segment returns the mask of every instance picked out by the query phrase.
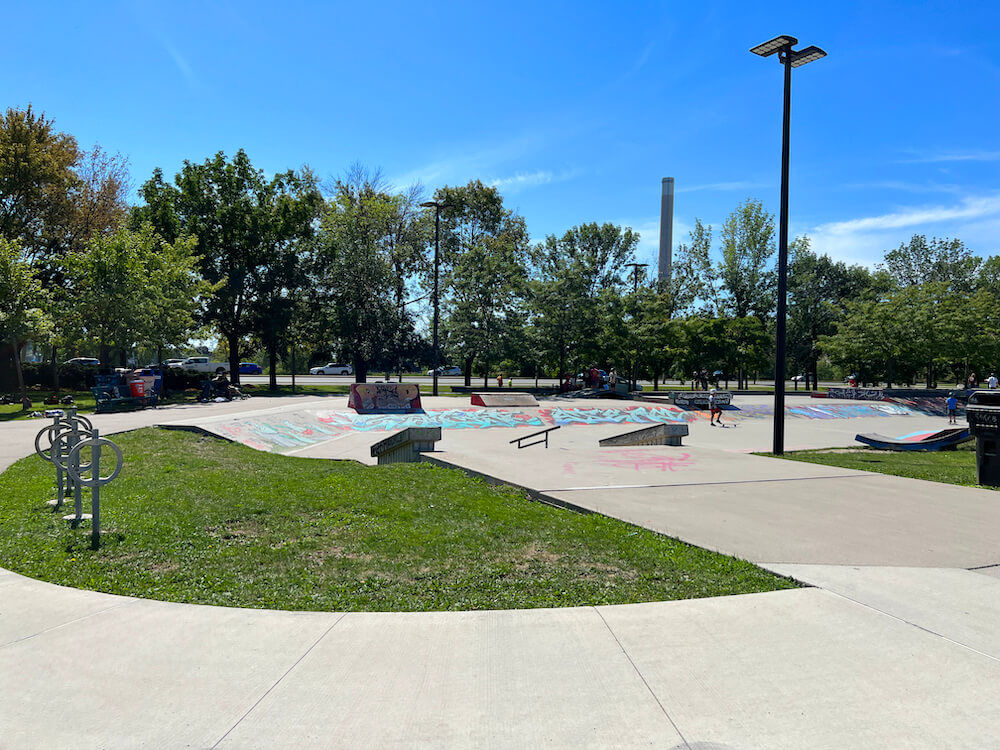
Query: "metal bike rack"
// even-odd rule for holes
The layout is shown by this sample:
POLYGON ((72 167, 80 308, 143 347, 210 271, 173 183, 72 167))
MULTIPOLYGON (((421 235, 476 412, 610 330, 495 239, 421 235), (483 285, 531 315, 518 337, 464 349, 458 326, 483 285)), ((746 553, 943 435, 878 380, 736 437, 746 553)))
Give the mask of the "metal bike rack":
POLYGON ((74 490, 74 484, 67 474, 64 462, 65 455, 84 430, 89 431, 94 430, 90 420, 77 414, 75 409, 70 409, 63 415, 54 416, 52 425, 42 428, 36 436, 35 443, 35 452, 42 458, 55 466, 56 474, 56 497, 46 502, 57 510, 74 490), (72 436, 62 439, 56 437, 63 431, 72 431, 72 436), (42 447, 43 437, 48 441, 48 447, 42 447), (63 450, 63 442, 68 442, 67 449, 63 450))
POLYGON ((72 478, 79 484, 91 489, 91 548, 98 549, 100 540, 100 488, 115 479, 119 474, 123 466, 123 455, 121 449, 113 442, 105 438, 101 438, 97 429, 93 429, 91 438, 78 442, 70 451, 67 461, 67 468, 72 478), (114 470, 108 476, 100 476, 100 461, 103 447, 110 448, 115 455, 116 463, 114 470), (91 450, 91 459, 84 469, 79 464, 81 451, 88 446, 91 450), (89 470, 90 478, 85 478, 81 475, 89 470))

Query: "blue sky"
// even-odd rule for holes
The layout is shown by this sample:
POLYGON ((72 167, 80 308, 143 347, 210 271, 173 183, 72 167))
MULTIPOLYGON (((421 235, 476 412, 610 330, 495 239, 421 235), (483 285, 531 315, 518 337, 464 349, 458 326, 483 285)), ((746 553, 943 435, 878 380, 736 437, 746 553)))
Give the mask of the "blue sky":
POLYGON ((660 178, 676 178, 675 242, 682 241, 696 216, 716 228, 739 201, 754 196, 776 215, 778 207, 782 67, 748 53, 749 47, 782 33, 825 48, 829 56, 793 74, 791 233, 809 233, 817 250, 847 261, 871 263, 915 233, 959 237, 982 255, 1000 252, 1000 141, 997 136, 1000 77, 1000 4, 987 2, 686 3, 676 2, 472 3, 204 2, 24 3, 7 7, 2 85, 5 106, 35 105, 80 140, 128 155, 136 188, 158 166, 172 176, 185 158, 198 162, 221 150, 245 148, 256 165, 269 172, 309 164, 322 178, 338 176, 355 160, 376 168, 400 187, 417 179, 428 189, 478 178, 501 187, 507 204, 523 214, 535 239, 585 221, 623 222, 642 232, 641 258, 656 257, 660 178))

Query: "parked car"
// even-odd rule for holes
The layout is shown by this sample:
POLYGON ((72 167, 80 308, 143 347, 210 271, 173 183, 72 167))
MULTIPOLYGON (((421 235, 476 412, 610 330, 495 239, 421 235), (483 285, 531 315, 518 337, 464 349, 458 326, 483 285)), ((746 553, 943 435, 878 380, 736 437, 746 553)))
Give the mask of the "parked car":
MULTIPOLYGON (((437 368, 439 377, 446 376, 454 376, 462 374, 462 369, 457 366, 441 366, 437 368)), ((433 369, 427 371, 426 376, 433 377, 434 373, 433 369)))
POLYGON ((260 365, 252 362, 241 362, 239 366, 239 374, 259 375, 262 374, 262 369, 260 365))
POLYGON ((182 365, 185 360, 182 358, 171 358, 166 360, 163 364, 166 367, 176 369, 180 369, 182 365))
POLYGON ((794 376, 790 379, 794 382, 801 382, 806 380, 806 376, 801 374, 799 375, 794 376))
POLYGON ((309 373, 312 375, 353 375, 353 366, 346 364, 331 363, 322 366, 310 368, 309 373))
POLYGON ((65 365, 75 365, 85 367, 99 367, 101 364, 100 360, 96 358, 84 357, 75 357, 77 358, 72 358, 64 362, 65 365))
POLYGON ((198 357, 190 357, 182 361, 180 365, 181 369, 187 372, 210 373, 219 373, 228 371, 228 363, 210 361, 208 357, 198 357))

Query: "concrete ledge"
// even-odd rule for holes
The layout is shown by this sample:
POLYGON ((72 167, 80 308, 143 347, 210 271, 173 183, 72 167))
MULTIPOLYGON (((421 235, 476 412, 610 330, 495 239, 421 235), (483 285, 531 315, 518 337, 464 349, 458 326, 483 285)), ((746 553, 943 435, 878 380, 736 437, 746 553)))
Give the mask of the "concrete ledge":
POLYGON ((396 463, 414 463, 420 461, 420 453, 434 450, 434 444, 441 439, 441 427, 411 427, 403 430, 371 446, 371 456, 378 459, 378 465, 396 463))
POLYGON ((601 447, 614 446, 628 446, 667 445, 678 446, 682 445, 682 437, 689 436, 689 426, 685 423, 678 423, 674 424, 660 424, 603 439, 598 442, 601 447))

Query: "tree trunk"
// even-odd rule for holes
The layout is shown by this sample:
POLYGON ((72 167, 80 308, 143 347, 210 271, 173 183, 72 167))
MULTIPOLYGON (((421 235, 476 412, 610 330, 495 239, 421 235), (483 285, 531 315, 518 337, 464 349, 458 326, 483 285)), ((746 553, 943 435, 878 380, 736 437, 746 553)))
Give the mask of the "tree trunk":
POLYGON ((156 364, 162 368, 162 353, 163 349, 162 345, 158 344, 156 348, 156 364))
POLYGON ((354 366, 356 383, 367 383, 368 362, 359 355, 354 355, 352 359, 354 366))
POLYGON ((934 379, 934 367, 933 362, 929 362, 927 367, 926 376, 926 387, 929 389, 933 387, 932 383, 934 379))
POLYGON ((14 364, 17 377, 17 381, 18 389, 21 395, 22 410, 27 411, 30 407, 28 400, 23 374, 23 370, 21 364, 21 346, 15 344, 12 348, 14 364))
POLYGON ((58 365, 57 352, 58 352, 57 348, 54 344, 51 348, 51 365, 52 379, 54 390, 58 393, 60 389, 60 369, 58 365))
POLYGON ((102 341, 99 346, 100 371, 107 373, 111 373, 113 368, 110 367, 110 347, 102 341))
POLYGON ((229 348, 229 379, 232 384, 238 386, 240 382, 239 364, 240 358, 240 345, 239 336, 235 335, 228 335, 227 340, 229 348))
POLYGON ((474 358, 469 357, 464 360, 464 385, 471 388, 472 367, 474 360, 474 358))
POLYGON ((268 347, 269 384, 269 389, 273 391, 277 391, 277 376, 276 372, 277 362, 277 343, 271 342, 268 347))

